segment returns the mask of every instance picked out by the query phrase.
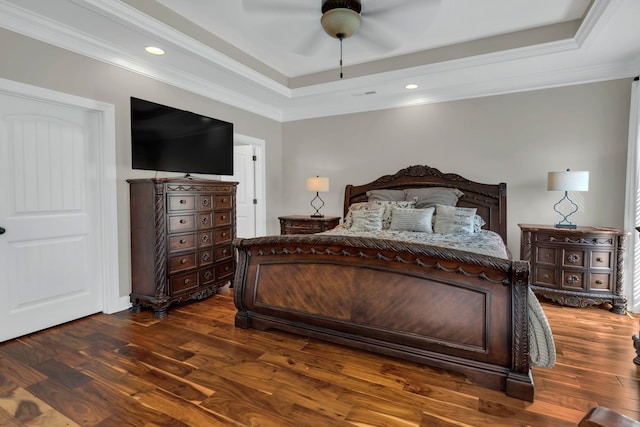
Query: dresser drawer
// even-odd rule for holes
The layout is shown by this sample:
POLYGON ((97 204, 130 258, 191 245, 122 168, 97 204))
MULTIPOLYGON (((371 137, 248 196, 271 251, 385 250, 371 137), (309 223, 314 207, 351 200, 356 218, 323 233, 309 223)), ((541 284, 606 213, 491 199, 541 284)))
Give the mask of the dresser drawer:
POLYGON ((168 211, 184 211, 195 210, 195 195, 172 195, 168 197, 168 211))
POLYGON ((215 208, 218 209, 231 208, 232 206, 232 196, 229 194, 223 194, 221 195, 216 195, 215 198, 215 208))
POLYGON ((206 229, 211 227, 212 221, 212 214, 210 213, 199 213, 198 215, 198 219, 199 229, 206 229))
POLYGON ((231 211, 223 211, 219 212, 215 212, 214 215, 214 222, 216 226, 221 225, 230 225, 232 222, 232 216, 231 211))
POLYGON ((199 271, 199 278, 200 282, 198 282, 202 285, 208 284, 214 281, 215 281, 215 270, 213 267, 209 267, 199 271))
POLYGON ((216 247, 215 250, 215 257, 216 261, 223 260, 231 257, 232 253, 232 247, 229 243, 229 245, 225 245, 216 247))
POLYGON ((568 249, 564 250, 563 248, 562 253, 562 267, 578 267, 585 268, 586 254, 585 250, 568 249))
POLYGON ((212 203, 212 196, 210 195, 200 195, 199 198, 199 210, 211 210, 213 206, 212 203))
POLYGON ((232 236, 231 229, 230 227, 224 227, 226 228, 222 228, 214 230, 214 240, 216 244, 231 241, 232 236))
POLYGON ((196 257, 194 253, 186 254, 175 256, 169 258, 168 266, 169 274, 176 272, 196 267, 196 257))
POLYGON ((210 248, 209 250, 201 251, 199 253, 199 266, 203 266, 211 264, 214 262, 213 252, 210 248))
POLYGON ((171 295, 178 293, 187 291, 198 287, 198 276, 196 272, 184 274, 179 275, 171 276, 169 280, 169 291, 171 295))
POLYGON ((202 231, 198 232, 198 235, 199 247, 202 248, 211 246, 213 243, 213 231, 211 230, 205 230, 207 231, 202 231))
POLYGON ((174 252, 186 250, 190 250, 195 249, 195 234, 184 234, 182 235, 171 236, 169 239, 169 252, 174 252))
POLYGON ((195 230, 195 217, 192 213, 191 215, 175 215, 169 217, 169 222, 168 229, 169 233, 181 232, 195 230))
POLYGON ((219 280, 227 276, 233 275, 234 271, 233 260, 226 262, 220 264, 216 266, 215 271, 216 276, 219 280))

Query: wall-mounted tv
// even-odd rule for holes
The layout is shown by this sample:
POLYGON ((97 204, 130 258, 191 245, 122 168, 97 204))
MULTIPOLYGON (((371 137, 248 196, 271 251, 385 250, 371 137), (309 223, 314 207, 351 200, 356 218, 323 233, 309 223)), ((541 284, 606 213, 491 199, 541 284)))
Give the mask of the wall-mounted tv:
POLYGON ((131 97, 132 168, 148 170, 221 175, 233 175, 233 124, 228 122, 136 98, 131 97))

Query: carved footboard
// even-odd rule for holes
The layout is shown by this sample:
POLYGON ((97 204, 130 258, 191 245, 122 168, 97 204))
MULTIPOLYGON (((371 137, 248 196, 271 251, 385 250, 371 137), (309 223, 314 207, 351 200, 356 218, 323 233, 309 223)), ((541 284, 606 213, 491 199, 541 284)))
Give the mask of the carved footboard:
POLYGON ((237 312, 235 322, 237 327, 262 329, 276 328, 463 373, 477 383, 492 388, 506 391, 507 395, 529 401, 533 401, 533 382, 531 377, 528 348, 527 303, 528 263, 501 259, 429 246, 363 238, 317 235, 313 236, 276 236, 234 241, 238 256, 234 296, 237 312))

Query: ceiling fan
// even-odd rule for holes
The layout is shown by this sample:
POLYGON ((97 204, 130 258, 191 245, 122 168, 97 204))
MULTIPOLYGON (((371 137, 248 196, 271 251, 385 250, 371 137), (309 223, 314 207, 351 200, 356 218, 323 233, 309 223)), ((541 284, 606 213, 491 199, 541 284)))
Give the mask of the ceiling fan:
POLYGON ((408 32, 418 33, 425 29, 429 13, 440 4, 441 0, 349 0, 315 0, 315 4, 309 0, 272 0, 268 2, 257 0, 243 0, 243 10, 249 13, 259 13, 264 15, 276 13, 281 17, 285 16, 292 19, 319 16, 321 25, 311 29, 305 36, 300 38, 301 42, 294 52, 300 55, 312 55, 315 47, 322 39, 322 30, 330 36, 340 41, 340 78, 343 78, 342 65, 342 41, 354 35, 364 40, 368 48, 382 53, 392 51, 399 47, 408 32))

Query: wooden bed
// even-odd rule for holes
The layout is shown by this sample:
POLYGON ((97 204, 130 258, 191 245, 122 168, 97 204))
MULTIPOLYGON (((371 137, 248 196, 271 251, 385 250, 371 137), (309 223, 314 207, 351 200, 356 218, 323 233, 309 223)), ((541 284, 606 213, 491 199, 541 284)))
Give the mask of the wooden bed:
MULTIPOLYGON (((480 385, 505 391, 508 396, 533 402, 534 391, 529 354, 528 305, 529 263, 420 244, 360 237, 317 235, 271 236, 233 241, 238 257, 234 296, 237 327, 262 329, 275 328, 462 373, 480 385)), ((412 166, 364 185, 347 185, 345 192, 345 216, 351 203, 367 200, 366 192, 370 190, 420 188, 433 186, 456 188, 464 193, 457 206, 475 207, 487 223, 486 227, 500 234, 506 243, 506 184, 492 185, 476 183, 455 174, 446 174, 426 166, 412 166)))

